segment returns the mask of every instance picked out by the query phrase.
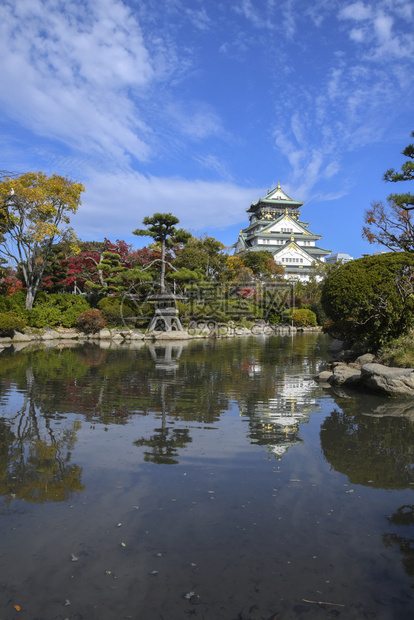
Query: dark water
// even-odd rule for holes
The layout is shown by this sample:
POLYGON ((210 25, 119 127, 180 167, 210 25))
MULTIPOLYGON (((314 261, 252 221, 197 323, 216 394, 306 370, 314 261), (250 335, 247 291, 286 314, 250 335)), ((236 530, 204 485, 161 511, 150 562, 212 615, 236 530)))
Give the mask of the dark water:
POLYGON ((114 620, 125 618, 142 619, 268 620, 332 618, 412 619, 414 608, 414 404, 324 391, 311 377, 323 367, 327 342, 324 336, 308 335, 240 338, 222 341, 198 341, 166 347, 102 348, 92 345, 44 350, 2 351, 0 360, 0 618, 114 620))

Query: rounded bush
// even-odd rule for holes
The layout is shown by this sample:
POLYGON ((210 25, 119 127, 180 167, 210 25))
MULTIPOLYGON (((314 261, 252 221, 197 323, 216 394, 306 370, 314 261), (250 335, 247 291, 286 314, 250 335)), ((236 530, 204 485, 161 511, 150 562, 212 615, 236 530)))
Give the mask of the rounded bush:
POLYGON ((106 322, 111 325, 120 325, 127 321, 131 320, 140 313, 138 309, 135 305, 133 301, 116 296, 112 297, 103 297, 97 304, 98 309, 100 310, 106 322))
POLYGON ((13 336, 14 331, 22 331, 26 324, 24 320, 13 312, 0 312, 0 336, 4 337, 9 336, 13 336))
POLYGON ((88 334, 91 333, 95 333, 99 331, 105 327, 105 321, 100 310, 96 309, 90 309, 80 314, 77 319, 78 328, 82 331, 88 334))
POLYGON ((407 332, 414 323, 414 253, 387 253, 380 255, 364 257, 339 266, 327 278, 323 286, 321 302, 328 319, 323 329, 332 336, 344 340, 349 347, 357 343, 375 352, 381 345, 402 334, 407 332))
POLYGON ((296 327, 300 327, 315 326, 317 325, 317 318, 315 313, 311 310, 302 308, 297 310, 293 311, 292 316, 293 322, 296 327))

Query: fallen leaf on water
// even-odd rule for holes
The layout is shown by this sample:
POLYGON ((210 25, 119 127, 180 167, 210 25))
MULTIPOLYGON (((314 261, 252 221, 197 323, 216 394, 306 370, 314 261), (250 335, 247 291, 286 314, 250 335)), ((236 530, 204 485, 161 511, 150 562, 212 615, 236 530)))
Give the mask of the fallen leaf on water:
POLYGON ((12 606, 18 611, 22 610, 20 609, 22 608, 18 605, 16 605, 12 606))
POLYGON ((158 570, 154 570, 149 573, 152 575, 158 575, 159 571, 158 570))
POLYGON ((74 562, 78 561, 80 559, 77 556, 72 553, 71 556, 71 561, 74 562))
POLYGON ((192 591, 185 594, 184 598, 190 600, 194 595, 195 597, 195 592, 192 591))
POLYGON ((345 607, 345 605, 322 601, 317 601, 305 599, 302 599, 302 601, 309 603, 316 604, 320 605, 333 606, 345 607))
POLYGON ((121 542, 121 546, 124 547, 126 547, 126 544, 123 542, 121 542))

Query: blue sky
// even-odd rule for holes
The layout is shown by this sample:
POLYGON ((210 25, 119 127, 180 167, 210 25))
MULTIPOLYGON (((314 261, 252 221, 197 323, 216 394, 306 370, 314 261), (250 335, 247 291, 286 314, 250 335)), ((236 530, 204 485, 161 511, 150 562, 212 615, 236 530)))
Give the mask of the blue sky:
POLYGON ((21 172, 35 170, 66 175, 85 184, 83 204, 71 223, 82 240, 123 239, 138 247, 145 241, 131 235, 146 214, 171 211, 192 234, 206 233, 231 246, 247 223, 246 208, 278 183, 293 198, 304 202, 301 219, 310 223, 310 230, 323 235, 321 247, 357 256, 377 250, 361 239, 364 212, 373 200, 383 200, 391 192, 407 189, 406 184, 385 184, 381 179, 386 168, 399 168, 404 159, 400 154, 414 129, 414 2, 405 0, 184 0, 74 0, 3 0, 0 7, 0 169, 21 172))

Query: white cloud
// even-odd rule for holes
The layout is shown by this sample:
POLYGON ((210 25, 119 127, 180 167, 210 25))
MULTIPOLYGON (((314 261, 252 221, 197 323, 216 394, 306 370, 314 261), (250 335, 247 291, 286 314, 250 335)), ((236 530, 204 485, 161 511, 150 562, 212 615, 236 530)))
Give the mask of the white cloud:
POLYGON ((233 180, 232 179, 232 174, 230 173, 228 165, 213 155, 202 155, 195 158, 204 168, 214 171, 220 177, 229 181, 233 180))
POLYGON ((228 182, 207 182, 199 180, 190 181, 179 178, 159 178, 147 177, 132 171, 110 174, 92 173, 90 179, 85 182, 86 191, 83 198, 83 204, 71 222, 79 236, 84 240, 97 239, 106 237, 126 239, 142 222, 143 217, 158 212, 172 212, 180 221, 180 226, 193 231, 219 230, 238 223, 245 224, 244 209, 260 195, 265 193, 263 188, 246 189, 228 182))
POLYGON ((272 27, 272 23, 268 18, 262 17, 260 11, 257 7, 253 5, 251 0, 243 0, 233 6, 233 10, 237 13, 241 15, 250 22, 253 27, 260 29, 266 28, 268 29, 272 27))
POLYGON ((339 15, 340 19, 352 19, 357 21, 361 21, 372 18, 372 11, 370 7, 365 5, 363 2, 358 1, 348 5, 340 10, 339 15))
POLYGON ((188 101, 185 103, 172 102, 166 106, 166 113, 170 123, 172 122, 174 127, 179 127, 181 132, 191 139, 197 140, 216 135, 223 135, 223 130, 221 120, 212 107, 205 103, 201 102, 188 101))
POLYGON ((358 43, 362 43, 367 37, 366 30, 363 28, 354 28, 350 31, 349 35, 351 39, 352 40, 358 43))
POLYGON ((381 0, 370 5, 358 1, 348 5, 340 10, 338 16, 343 22, 349 21, 358 23, 357 27, 351 27, 349 34, 350 39, 360 45, 364 51, 364 58, 374 61, 388 62, 397 59, 412 59, 414 52, 413 15, 413 7, 407 9, 407 4, 398 0, 381 0))
POLYGON ((21 0, 15 4, 3 4, 0 8, 0 54, 2 58, 0 69, 0 100, 10 116, 41 135, 56 138, 79 149, 101 153, 111 152, 114 156, 122 158, 128 153, 139 159, 147 158, 150 150, 148 139, 150 132, 133 99, 145 96, 147 90, 156 77, 137 22, 127 7, 117 0, 98 0, 91 4, 62 3, 57 0, 21 0))
POLYGON ((379 40, 383 42, 388 42, 391 38, 392 33, 393 19, 389 16, 383 14, 379 14, 374 20, 374 24, 375 30, 379 40))
POLYGON ((196 28, 200 30, 207 30, 211 27, 212 23, 204 8, 200 10, 196 10, 187 8, 186 13, 196 28))

